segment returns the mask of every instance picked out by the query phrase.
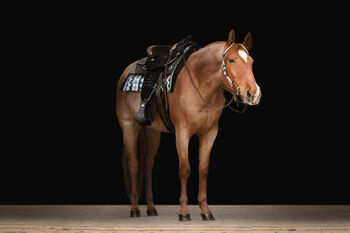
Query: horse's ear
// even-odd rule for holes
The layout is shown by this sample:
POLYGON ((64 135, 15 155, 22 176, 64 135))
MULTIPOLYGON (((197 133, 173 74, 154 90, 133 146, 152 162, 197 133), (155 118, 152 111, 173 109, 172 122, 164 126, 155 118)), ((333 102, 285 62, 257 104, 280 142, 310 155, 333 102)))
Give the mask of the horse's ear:
POLYGON ((245 38, 243 44, 246 49, 249 50, 252 48, 252 36, 250 32, 249 31, 245 38))
POLYGON ((227 40, 227 45, 232 45, 230 44, 234 43, 235 39, 235 31, 236 30, 232 29, 229 34, 228 41, 227 40))

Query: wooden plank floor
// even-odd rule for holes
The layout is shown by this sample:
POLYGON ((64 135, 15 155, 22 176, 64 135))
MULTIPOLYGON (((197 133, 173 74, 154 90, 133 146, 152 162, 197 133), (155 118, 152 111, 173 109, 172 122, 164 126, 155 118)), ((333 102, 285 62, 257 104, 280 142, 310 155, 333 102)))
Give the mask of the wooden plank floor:
POLYGON ((63 206, 53 205, 49 206, 45 205, 33 206, 0 206, 0 233, 28 233, 39 232, 43 233, 54 232, 74 232, 79 233, 116 232, 234 232, 244 232, 263 233, 268 232, 277 233, 294 232, 298 233, 309 232, 339 232, 343 233, 350 232, 350 206, 316 206, 312 205, 282 206, 270 205, 272 206, 234 205, 212 205, 211 210, 216 219, 215 221, 205 222, 201 220, 199 206, 190 206, 192 222, 179 222, 177 215, 180 206, 172 205, 162 205, 156 206, 159 216, 155 217, 148 217, 146 214, 146 206, 140 206, 141 214, 141 218, 129 218, 129 206, 114 206, 110 205, 90 206, 63 206))

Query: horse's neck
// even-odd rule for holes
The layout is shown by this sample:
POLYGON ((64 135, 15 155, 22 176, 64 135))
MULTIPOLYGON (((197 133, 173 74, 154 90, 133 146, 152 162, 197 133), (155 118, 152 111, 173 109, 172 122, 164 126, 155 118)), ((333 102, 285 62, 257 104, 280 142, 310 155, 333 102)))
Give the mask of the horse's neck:
POLYGON ((204 47, 197 51, 194 55, 192 61, 191 67, 197 81, 200 86, 208 86, 208 83, 214 89, 221 84, 222 70, 222 56, 224 51, 224 47, 225 43, 223 42, 215 42, 204 47))

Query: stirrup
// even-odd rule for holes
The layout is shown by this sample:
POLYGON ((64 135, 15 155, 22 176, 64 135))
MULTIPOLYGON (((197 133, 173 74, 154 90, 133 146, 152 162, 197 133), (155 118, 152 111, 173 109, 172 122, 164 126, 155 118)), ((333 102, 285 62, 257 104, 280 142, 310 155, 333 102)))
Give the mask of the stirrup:
POLYGON ((146 101, 142 101, 141 100, 139 109, 136 119, 137 123, 139 123, 141 125, 151 125, 152 121, 151 122, 150 116, 146 116, 145 111, 146 111, 147 103, 146 101))
POLYGON ((141 125, 151 125, 153 121, 151 105, 151 100, 154 95, 155 92, 158 85, 156 82, 153 86, 151 91, 146 99, 142 100, 141 99, 139 110, 136 119, 137 123, 138 123, 141 125))

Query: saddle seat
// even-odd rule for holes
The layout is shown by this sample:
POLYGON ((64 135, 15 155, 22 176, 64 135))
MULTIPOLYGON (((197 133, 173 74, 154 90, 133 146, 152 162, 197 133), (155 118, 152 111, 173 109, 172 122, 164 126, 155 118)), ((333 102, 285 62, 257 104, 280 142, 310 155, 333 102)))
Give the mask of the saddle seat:
POLYGON ((174 45, 151 45, 153 46, 149 46, 146 50, 146 52, 149 57, 154 56, 158 57, 161 56, 168 56, 171 48, 174 45))
MULTIPOLYGON (((145 67, 147 70, 151 71, 164 67, 169 63, 170 63, 169 58, 174 56, 174 51, 181 50, 182 52, 183 48, 183 44, 187 38, 184 39, 180 41, 180 42, 173 45, 155 45, 149 46, 146 50, 147 55, 147 59, 145 63, 145 67)), ((177 52, 179 56, 181 54, 177 52)))

